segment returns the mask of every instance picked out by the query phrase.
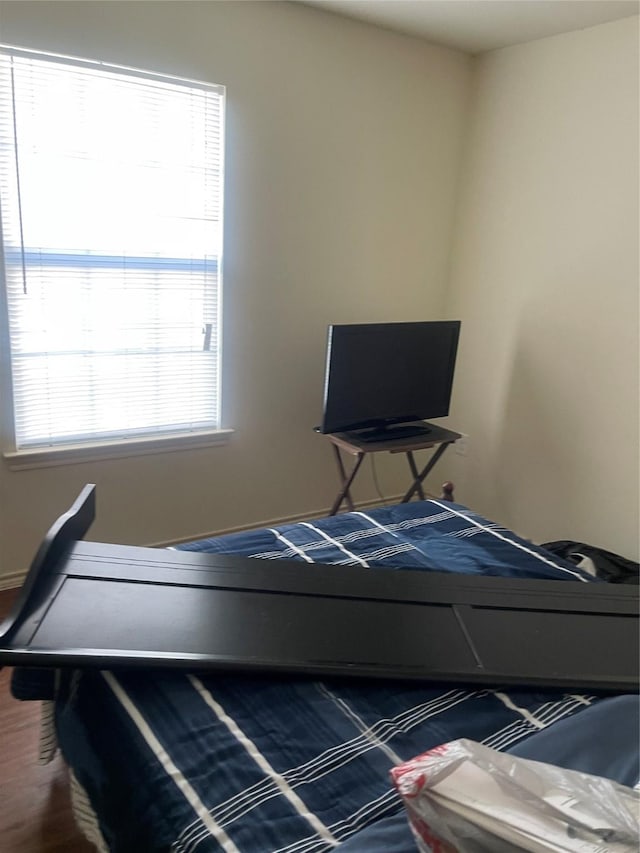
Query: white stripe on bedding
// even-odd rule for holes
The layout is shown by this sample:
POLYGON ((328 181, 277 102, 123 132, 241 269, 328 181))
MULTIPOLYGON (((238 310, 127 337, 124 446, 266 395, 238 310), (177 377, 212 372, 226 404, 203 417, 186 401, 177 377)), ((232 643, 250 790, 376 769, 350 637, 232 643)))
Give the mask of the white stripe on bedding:
POLYGON ((270 528, 270 532, 274 534, 275 537, 286 544, 293 552, 298 554, 306 561, 312 563, 314 562, 304 551, 296 546, 280 533, 276 529, 270 528))
POLYGON ((378 522, 370 516, 365 513, 360 511, 357 511, 352 514, 358 515, 367 520, 371 524, 386 533, 389 533, 399 539, 398 534, 391 530, 391 526, 384 526, 378 522))
MULTIPOLYGON (((304 764, 286 771, 283 775, 292 786, 313 782, 360 756, 374 747, 373 739, 361 734, 349 740, 329 749, 304 764)), ((442 696, 404 711, 391 720, 382 719, 369 728, 370 735, 383 742, 389 741, 398 734, 407 732, 427 719, 451 708, 477 694, 466 694, 461 691, 452 691, 442 696)), ((216 816, 220 823, 225 825, 232 819, 238 819, 238 806, 244 806, 250 794, 249 805, 242 814, 264 801, 264 788, 270 784, 268 779, 259 782, 223 803, 216 810, 216 816)))
MULTIPOLYGON (((379 720, 367 729, 375 739, 385 742, 397 735, 409 732, 412 728, 460 703, 479 696, 480 692, 471 693, 459 690, 451 690, 435 698, 405 710, 392 719, 379 720)), ((283 777, 293 787, 315 781, 332 772, 377 746, 370 737, 360 734, 354 738, 330 748, 304 764, 284 772, 283 777)), ((227 826, 277 794, 271 779, 265 778, 218 805, 215 809, 216 818, 220 825, 227 826)), ((204 837, 198 823, 194 822, 183 830, 176 853, 189 849, 183 846, 188 842, 199 841, 204 837)))
POLYGON ((391 545, 378 549, 375 551, 367 552, 366 556, 368 560, 381 560, 407 552, 416 550, 415 546, 414 546, 409 543, 401 543, 396 545, 391 545))
POLYGON ((389 747, 385 742, 375 735, 371 727, 367 726, 361 718, 349 705, 346 701, 336 695, 331 691, 324 684, 320 683, 319 688, 321 693, 339 708, 339 709, 372 744, 383 751, 393 764, 399 764, 403 762, 394 750, 389 747))
MULTIPOLYGON (((490 529, 489 527, 483 528, 475 527, 471 527, 449 534, 447 534, 454 538, 467 538, 478 535, 482 535, 485 530, 490 529)), ((500 525, 491 525, 491 529, 500 529, 500 525)))
MULTIPOLYGON (((583 582, 589 582, 587 579, 565 567, 557 565, 554 561, 520 543, 514 541, 503 535, 497 530, 485 525, 483 525, 469 516, 451 509, 449 511, 468 521, 472 524, 485 530, 492 535, 529 554, 534 557, 558 570, 569 574, 583 582)), ((431 502, 446 509, 442 504, 435 500, 431 502)))
POLYGON ((163 746, 154 734, 138 708, 115 677, 111 672, 103 671, 102 676, 113 692, 129 716, 167 774, 172 780, 183 795, 198 817, 201 823, 216 840, 220 845, 225 853, 240 853, 239 849, 212 817, 194 789, 173 762, 163 746))
POLYGON ((583 705, 589 706, 593 703, 591 697, 586 697, 582 695, 569 694, 569 698, 573 699, 580 704, 585 704, 583 705))
POLYGON ((273 781, 281 793, 289 802, 302 818, 306 820, 325 843, 329 843, 336 847, 339 843, 318 817, 310 811, 304 802, 283 777, 269 762, 259 750, 255 744, 240 728, 234 719, 227 715, 223 707, 219 704, 196 676, 190 675, 189 680, 206 703, 214 712, 220 721, 224 723, 230 732, 245 749, 250 756, 264 773, 273 781))
POLYGON ((368 563, 363 559, 354 553, 347 550, 338 540, 333 538, 315 526, 307 522, 301 522, 301 524, 312 530, 330 543, 335 546, 346 555, 350 560, 355 561, 361 565, 368 568, 368 563))
POLYGON ((416 517, 404 519, 403 521, 391 524, 388 526, 396 529, 406 530, 421 526, 436 524, 454 516, 451 511, 443 511, 443 512, 426 516, 416 517))
POLYGON ((501 700, 506 707, 518 713, 523 717, 533 726, 539 729, 543 729, 545 727, 543 723, 534 716, 531 712, 524 708, 515 704, 507 694, 498 691, 494 691, 494 695, 501 700))
MULTIPOLYGON (((403 806, 395 790, 390 787, 386 791, 375 799, 364 804, 348 817, 329 825, 332 831, 341 835, 341 843, 376 820, 389 814, 402 810, 403 806)), ((306 837, 276 850, 272 853, 312 853, 318 849, 318 839, 311 836, 306 837)), ((366 853, 363 849, 362 853, 366 853)))
MULTIPOLYGON (((523 738, 543 729, 560 719, 565 717, 579 705, 591 704, 589 697, 577 696, 567 696, 556 702, 546 702, 537 709, 535 716, 536 723, 532 723, 524 714, 523 719, 515 721, 482 741, 484 745, 495 749, 504 750, 523 738)), ((523 710, 517 707, 518 711, 523 710)))
POLYGON ((402 809, 402 805, 396 790, 392 786, 375 799, 365 804, 347 818, 339 821, 331 825, 332 831, 339 833, 344 840, 364 828, 378 818, 402 809))
POLYGON ((575 711, 578 706, 583 706, 584 702, 576 700, 575 696, 566 697, 563 702, 549 703, 549 708, 545 708, 544 712, 538 712, 538 718, 544 722, 546 727, 569 715, 569 712, 575 711))
MULTIPOLYGON (((351 516, 360 516, 374 526, 355 530, 335 536, 331 541, 335 542, 339 547, 360 540, 387 534, 400 538, 396 531, 405 531, 418 527, 437 523, 448 518, 453 517, 453 513, 448 511, 424 517, 406 519, 400 522, 390 523, 385 527, 362 511, 354 511, 351 516)), ((290 547, 283 551, 262 551, 247 555, 254 558, 269 559, 281 559, 291 557, 301 552, 290 547)), ((310 551, 324 546, 324 542, 320 539, 304 545, 307 556, 310 551)), ((404 545, 405 550, 412 548, 416 546, 404 545)), ((323 532, 319 531, 321 535, 326 536, 323 532)))

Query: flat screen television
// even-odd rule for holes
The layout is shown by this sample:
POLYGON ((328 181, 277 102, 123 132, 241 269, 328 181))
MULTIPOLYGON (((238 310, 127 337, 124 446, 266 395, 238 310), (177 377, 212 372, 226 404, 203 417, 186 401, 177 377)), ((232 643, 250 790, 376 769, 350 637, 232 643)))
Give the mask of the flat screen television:
POLYGON ((357 430, 359 439, 376 441, 429 432, 429 425, 414 422, 446 416, 449 411, 461 321, 426 321, 415 322, 331 325, 328 330, 324 391, 323 419, 319 430, 322 434, 357 430))

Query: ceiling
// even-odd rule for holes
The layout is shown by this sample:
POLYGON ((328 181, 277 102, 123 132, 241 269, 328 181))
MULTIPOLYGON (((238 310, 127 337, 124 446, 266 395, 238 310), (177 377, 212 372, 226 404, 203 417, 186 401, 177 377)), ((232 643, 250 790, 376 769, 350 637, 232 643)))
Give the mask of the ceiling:
POLYGON ((640 13, 640 0, 301 0, 307 4, 338 14, 361 20, 471 53, 477 53, 600 24, 640 13))

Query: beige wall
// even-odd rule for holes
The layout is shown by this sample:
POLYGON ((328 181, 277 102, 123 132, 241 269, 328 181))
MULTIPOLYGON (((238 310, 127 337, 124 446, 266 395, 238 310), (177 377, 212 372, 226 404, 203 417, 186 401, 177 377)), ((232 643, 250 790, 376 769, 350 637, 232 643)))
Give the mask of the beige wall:
MULTIPOLYGON (((307 512, 322 513, 336 493, 337 480, 328 445, 311 431, 320 414, 326 325, 331 322, 425 319, 442 317, 457 173, 470 78, 470 60, 462 54, 301 6, 274 2, 141 2, 12 2, 0 4, 1 41, 222 83, 228 86, 225 266, 225 420, 238 431, 228 445, 210 449, 13 472, 0 463, 0 578, 25 568, 47 527, 86 482, 98 483, 98 517, 90 535, 105 541, 151 543, 307 512)), ((389 495, 399 492, 406 480, 402 459, 379 460, 380 485, 389 495)), ((371 476, 364 474, 357 496, 363 500, 376 496, 371 476)))
POLYGON ((472 507, 539 541, 567 538, 591 543, 638 558, 638 414, 639 408, 638 339, 638 18, 632 18, 487 54, 476 62, 471 123, 453 255, 449 313, 464 321, 454 409, 456 427, 470 435, 469 455, 451 459, 459 493, 472 507))
MULTIPOLYGON (((319 418, 325 330, 327 323, 450 316, 464 320, 450 425, 471 435, 468 456, 447 453, 430 485, 452 476, 461 501, 539 541, 578 538, 633 556, 638 552, 638 65, 636 18, 491 53, 474 62, 460 54, 301 6, 276 3, 0 2, 0 33, 4 42, 111 61, 223 83, 228 87, 227 206, 225 253, 226 413, 237 433, 226 447, 24 471, 0 470, 0 579, 24 568, 50 522, 87 482, 98 483, 98 517, 91 536, 108 541, 155 542, 326 509, 336 489, 330 449, 310 429, 319 418), (467 146, 453 245, 451 229, 462 138, 467 146), (473 109, 466 107, 473 70, 473 109)), ((399 492, 406 482, 403 460, 377 457, 380 484, 387 495, 399 492)), ((360 500, 376 497, 368 470, 356 494, 360 500)))

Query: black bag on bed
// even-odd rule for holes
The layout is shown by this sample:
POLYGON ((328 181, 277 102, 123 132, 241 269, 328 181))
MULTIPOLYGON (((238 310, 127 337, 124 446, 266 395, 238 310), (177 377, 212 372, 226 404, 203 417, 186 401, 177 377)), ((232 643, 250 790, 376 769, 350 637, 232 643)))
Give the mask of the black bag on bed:
POLYGON ((586 558, 593 562, 597 577, 610 583, 631 584, 639 584, 640 570, 640 564, 614 553, 588 544, 562 540, 543 544, 542 547, 553 553, 578 565, 586 558))

